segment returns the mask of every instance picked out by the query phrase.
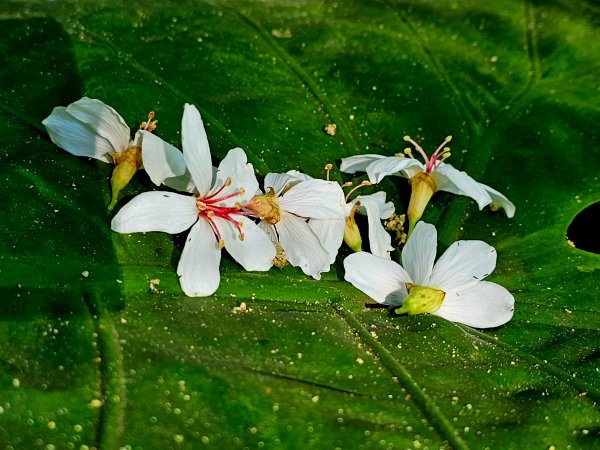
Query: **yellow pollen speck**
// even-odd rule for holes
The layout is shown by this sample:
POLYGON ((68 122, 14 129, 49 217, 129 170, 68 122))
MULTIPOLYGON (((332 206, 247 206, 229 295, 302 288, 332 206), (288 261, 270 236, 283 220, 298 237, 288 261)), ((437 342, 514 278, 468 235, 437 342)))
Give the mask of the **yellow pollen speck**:
POLYGON ((222 239, 221 238, 218 242, 218 249, 221 250, 224 246, 224 240, 222 239))
POLYGON ((212 218, 214 215, 214 211, 208 211, 206 214, 208 218, 212 218))

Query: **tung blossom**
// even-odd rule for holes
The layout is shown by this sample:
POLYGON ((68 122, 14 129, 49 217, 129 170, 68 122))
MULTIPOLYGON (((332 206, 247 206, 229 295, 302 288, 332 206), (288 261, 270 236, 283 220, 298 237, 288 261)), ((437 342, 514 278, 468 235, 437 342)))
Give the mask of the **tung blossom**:
MULTIPOLYGON (((343 240, 354 251, 362 251, 362 239, 354 218, 356 213, 367 215, 370 250, 373 254, 389 258, 389 252, 395 249, 391 245, 391 237, 382 225, 381 220, 389 218, 394 212, 394 206, 392 202, 386 202, 386 193, 382 191, 366 195, 359 195, 350 201, 350 197, 357 189, 371 184, 366 180, 348 191, 345 195, 344 200, 347 206, 345 217, 341 217, 329 219, 311 219, 307 222, 330 255, 330 265, 334 262, 343 240)), ((299 179, 307 180, 313 178, 305 174, 295 171, 288 171, 287 174, 299 179)), ((327 164, 325 168, 327 172, 327 180, 329 180, 329 172, 332 168, 332 164, 327 164)), ((343 188, 351 186, 350 182, 340 186, 343 188)))
MULTIPOLYGON (((65 107, 56 107, 52 112, 42 123, 46 128, 51 139, 55 144, 74 155, 94 158, 107 163, 111 163, 115 165, 111 178, 111 188, 112 192, 111 201, 108 208, 112 209, 116 204, 119 192, 126 186, 137 170, 141 169, 143 165, 143 156, 141 151, 142 141, 142 135, 140 131, 136 132, 134 138, 130 141, 130 130, 121 116, 112 108, 99 100, 85 97, 65 107)), ((153 120, 155 114, 151 112, 148 116, 148 121, 142 123, 140 129, 150 132, 156 128, 157 121, 153 120)))
POLYGON ((341 170, 347 173, 354 173, 358 171, 366 171, 372 183, 378 183, 387 175, 398 175, 408 178, 411 185, 411 196, 407 213, 409 221, 409 235, 415 227, 432 195, 437 191, 444 191, 473 198, 477 202, 480 209, 492 203, 504 208, 508 217, 513 217, 516 207, 503 195, 489 186, 478 182, 465 173, 444 162, 450 155, 450 149, 445 146, 451 140, 451 136, 447 137, 430 156, 409 136, 405 136, 404 140, 411 143, 424 160, 424 164, 415 159, 410 149, 405 149, 404 154, 400 153, 392 157, 373 154, 342 158, 341 170))
POLYGON ((261 220, 260 225, 271 237, 272 241, 281 246, 287 261, 294 266, 300 267, 304 273, 320 280, 320 273, 329 271, 330 265, 329 244, 326 239, 323 243, 312 230, 306 220, 323 219, 343 219, 347 214, 347 207, 342 190, 338 183, 316 179, 301 179, 289 174, 280 174, 268 173, 264 183, 266 193, 254 196, 245 208, 256 213, 261 220))
MULTIPOLYGON (((269 269, 275 256, 275 248, 269 237, 241 209, 258 189, 258 182, 243 150, 239 148, 230 150, 219 166, 214 176, 207 136, 198 110, 192 105, 186 103, 182 123, 183 159, 191 177, 189 187, 193 187, 194 195, 185 195, 163 191, 146 192, 137 196, 121 209, 113 219, 111 225, 113 230, 122 233, 160 231, 175 234, 190 229, 177 269, 183 291, 189 296, 208 296, 215 292, 220 282, 219 265, 223 246, 246 270, 265 271, 269 269)), ((155 160, 162 165, 167 159, 169 167, 178 166, 180 157, 172 152, 166 152, 164 158, 155 160)), ((152 167, 150 171, 168 179, 169 169, 152 167)))
POLYGON ((345 279, 379 303, 401 307, 395 312, 409 314, 430 313, 454 322, 458 322, 477 328, 488 328, 500 326, 512 319, 514 308, 514 299, 511 293, 500 285, 482 280, 494 270, 496 262, 496 253, 494 248, 482 241, 472 240, 463 240, 453 243, 435 263, 437 233, 433 225, 421 222, 416 226, 402 252, 402 266, 392 261, 363 252, 353 254, 344 259, 345 279))

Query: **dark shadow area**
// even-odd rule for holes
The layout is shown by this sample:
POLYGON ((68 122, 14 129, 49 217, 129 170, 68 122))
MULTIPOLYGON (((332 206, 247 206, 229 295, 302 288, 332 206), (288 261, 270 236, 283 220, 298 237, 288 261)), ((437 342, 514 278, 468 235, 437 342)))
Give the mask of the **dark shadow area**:
POLYGON ((576 216, 570 225, 567 230, 567 239, 578 249, 593 253, 600 254, 600 201, 587 207, 576 216))

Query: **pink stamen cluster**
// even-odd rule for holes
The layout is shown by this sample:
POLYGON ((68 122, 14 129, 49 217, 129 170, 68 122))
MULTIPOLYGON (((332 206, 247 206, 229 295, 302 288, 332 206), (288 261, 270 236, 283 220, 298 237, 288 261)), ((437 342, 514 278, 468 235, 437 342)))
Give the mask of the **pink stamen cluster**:
POLYGON ((253 216, 253 213, 242 211, 242 205, 236 202, 234 207, 220 205, 220 203, 231 198, 245 194, 243 187, 232 193, 224 195, 220 195, 227 186, 231 185, 231 179, 228 177, 220 188, 211 194, 204 197, 198 197, 196 201, 196 206, 198 210, 198 216, 207 220, 217 237, 219 249, 224 246, 222 235, 214 219, 216 217, 224 220, 233 224, 238 231, 240 240, 244 241, 244 234, 242 230, 243 223, 238 221, 231 217, 233 214, 247 216, 253 216))
MULTIPOLYGON (((411 143, 423 158, 425 163, 425 172, 430 173, 442 163, 447 158, 451 156, 450 149, 446 145, 453 137, 448 135, 429 158, 420 145, 408 136, 404 136, 404 140, 411 143)), ((410 149, 408 148, 404 150, 405 154, 412 158, 414 158, 410 149)))
POLYGON ((154 111, 150 111, 152 112, 149 112, 147 117, 147 121, 142 122, 140 125, 140 129, 151 132, 155 130, 156 128, 157 120, 153 120, 155 116, 155 115, 154 111))

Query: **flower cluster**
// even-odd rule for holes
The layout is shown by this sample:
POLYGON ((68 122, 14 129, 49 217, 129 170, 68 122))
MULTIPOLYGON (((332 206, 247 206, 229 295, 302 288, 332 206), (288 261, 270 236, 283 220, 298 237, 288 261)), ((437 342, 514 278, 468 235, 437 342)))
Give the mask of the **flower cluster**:
MULTIPOLYGON (((482 207, 492 204, 505 209, 509 218, 514 214, 515 206, 503 195, 443 162, 450 156, 447 138, 429 157, 411 137, 404 137, 424 159, 423 163, 415 159, 410 148, 398 156, 364 155, 342 159, 341 170, 350 173, 366 171, 370 180, 355 185, 328 180, 332 164, 326 166, 326 179, 313 178, 297 171, 266 174, 262 192, 252 166, 241 148, 231 149, 217 167, 213 167, 208 139, 200 113, 193 105, 185 104, 181 127, 182 151, 153 134, 157 123, 152 112, 131 140, 129 129, 120 115, 101 101, 85 97, 66 107, 58 107, 43 121, 53 142, 74 155, 91 157, 114 165, 111 181, 110 210, 117 204, 119 194, 138 170, 144 169, 153 183, 170 189, 141 193, 122 207, 112 219, 111 228, 118 233, 161 232, 173 234, 188 232, 177 269, 182 289, 187 296, 208 296, 216 291, 220 283, 219 267, 223 248, 247 271, 268 271, 273 266, 282 267, 288 262, 316 280, 334 264, 343 241, 355 252, 344 260, 346 280, 378 302, 389 306, 398 314, 428 313, 479 328, 499 326, 512 318, 514 298, 504 287, 483 280, 495 268, 496 254, 492 247, 481 241, 457 241, 434 264, 437 248, 437 234, 433 225, 418 222, 433 193, 439 190, 472 197, 482 207), (407 214, 409 222, 408 239, 402 251, 402 266, 391 260, 392 238, 381 223, 386 219, 402 225, 384 191, 352 197, 358 188, 378 183, 387 175, 400 175, 409 179, 412 192, 407 214), (363 251, 363 241, 354 217, 356 213, 367 215, 370 253, 363 251)), ((404 236, 403 229, 395 227, 396 234, 404 236)))

